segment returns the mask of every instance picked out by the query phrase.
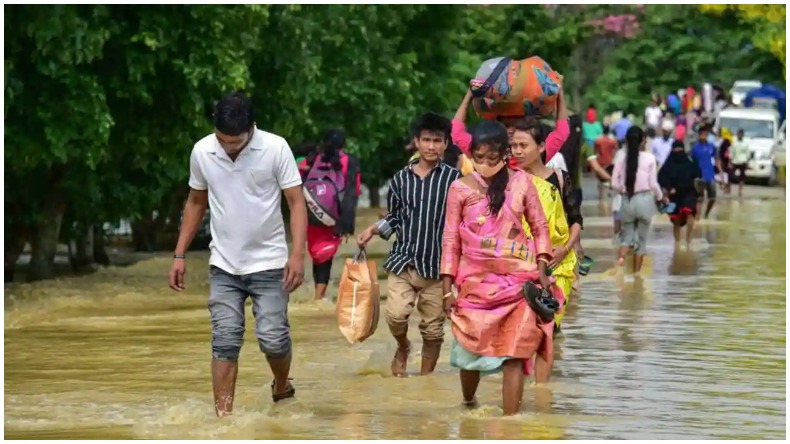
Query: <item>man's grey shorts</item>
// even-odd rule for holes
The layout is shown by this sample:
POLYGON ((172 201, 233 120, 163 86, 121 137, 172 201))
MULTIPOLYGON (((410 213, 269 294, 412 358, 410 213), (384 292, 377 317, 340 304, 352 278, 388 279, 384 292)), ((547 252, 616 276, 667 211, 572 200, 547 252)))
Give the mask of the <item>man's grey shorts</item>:
POLYGON ((234 275, 214 266, 210 266, 210 294, 208 302, 212 326, 212 354, 215 359, 225 361, 237 361, 242 344, 245 327, 245 302, 248 296, 252 299, 252 309, 255 320, 255 332, 261 351, 269 358, 277 359, 289 356, 291 352, 290 328, 287 315, 289 295, 283 288, 283 269, 269 270, 243 275, 234 275))

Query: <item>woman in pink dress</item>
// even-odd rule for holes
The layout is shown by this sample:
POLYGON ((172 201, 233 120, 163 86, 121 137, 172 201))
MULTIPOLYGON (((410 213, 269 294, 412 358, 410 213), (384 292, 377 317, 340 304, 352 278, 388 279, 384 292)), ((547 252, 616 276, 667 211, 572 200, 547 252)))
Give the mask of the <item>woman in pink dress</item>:
POLYGON ((503 371, 503 408, 505 416, 518 413, 522 397, 526 362, 537 353, 549 362, 553 353, 552 322, 542 322, 526 301, 524 290, 525 284, 532 282, 554 291, 546 272, 552 250, 547 221, 531 176, 526 172, 508 168, 505 163, 509 142, 506 129, 500 122, 486 121, 474 128, 471 152, 476 171, 454 182, 449 191, 440 272, 442 276, 445 308, 452 322, 452 329, 455 339, 451 352, 451 365, 459 368, 464 404, 471 407, 476 404, 475 395, 481 375, 503 371), (533 235, 533 241, 527 239, 521 225, 523 215, 533 235), (452 290, 454 283, 457 289, 457 299, 452 290))

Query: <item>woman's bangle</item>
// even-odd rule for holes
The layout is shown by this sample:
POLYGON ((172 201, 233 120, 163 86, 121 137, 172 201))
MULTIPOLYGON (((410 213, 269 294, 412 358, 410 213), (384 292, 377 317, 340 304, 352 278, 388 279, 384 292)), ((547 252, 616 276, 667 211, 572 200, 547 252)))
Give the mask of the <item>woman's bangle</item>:
POLYGON ((540 257, 536 260, 541 261, 542 261, 547 265, 549 264, 549 260, 543 257, 540 257))
POLYGON ((449 298, 449 297, 454 295, 452 291, 448 292, 443 295, 443 300, 445 300, 449 298))

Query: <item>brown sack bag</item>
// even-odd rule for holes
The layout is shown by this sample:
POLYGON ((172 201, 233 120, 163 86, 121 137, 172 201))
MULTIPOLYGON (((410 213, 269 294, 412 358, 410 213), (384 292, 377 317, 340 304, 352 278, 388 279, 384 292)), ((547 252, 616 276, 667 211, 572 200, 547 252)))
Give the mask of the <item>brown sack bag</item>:
POLYGON ((380 294, 376 262, 368 259, 364 249, 357 252, 354 258, 346 259, 345 264, 339 284, 336 309, 339 329, 345 338, 352 344, 356 342, 363 342, 375 332, 379 321, 380 305, 380 294))

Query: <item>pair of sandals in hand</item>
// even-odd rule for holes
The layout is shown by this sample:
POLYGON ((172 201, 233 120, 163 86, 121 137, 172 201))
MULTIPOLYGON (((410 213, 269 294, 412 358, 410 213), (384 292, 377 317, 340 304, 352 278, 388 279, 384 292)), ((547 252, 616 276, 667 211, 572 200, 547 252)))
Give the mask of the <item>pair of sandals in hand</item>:
POLYGON ((528 304, 541 320, 546 323, 553 321, 555 314, 560 308, 559 302, 548 289, 538 287, 534 282, 528 281, 523 286, 524 296, 528 304))

